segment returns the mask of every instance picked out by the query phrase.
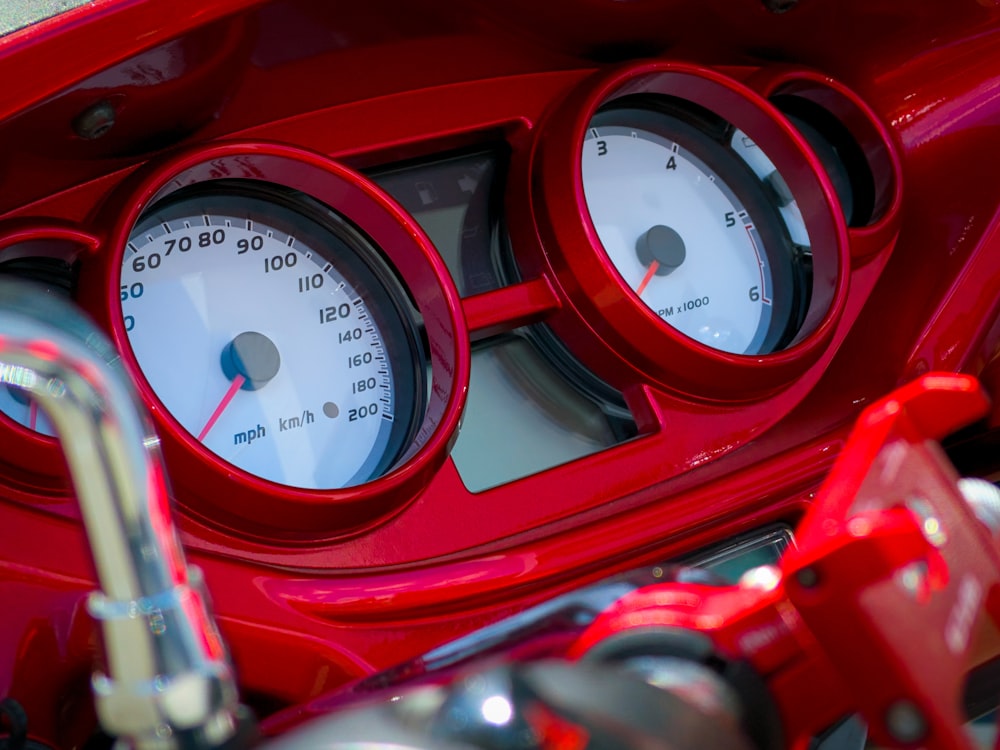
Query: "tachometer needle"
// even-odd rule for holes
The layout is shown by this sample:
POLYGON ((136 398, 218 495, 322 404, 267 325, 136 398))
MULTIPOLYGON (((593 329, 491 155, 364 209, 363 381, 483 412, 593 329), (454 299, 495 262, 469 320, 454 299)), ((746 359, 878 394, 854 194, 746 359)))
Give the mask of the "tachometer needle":
POLYGON ((636 290, 637 295, 641 296, 646 287, 659 269, 659 262, 655 260, 652 260, 646 273, 636 290))
POLYGON ((32 399, 29 405, 29 423, 28 425, 31 430, 37 431, 38 411, 38 407, 35 401, 32 399))
POLYGON ((236 373, 229 388, 197 437, 198 441, 203 441, 206 436, 220 417, 229 404, 245 382, 246 378, 241 374, 236 373))

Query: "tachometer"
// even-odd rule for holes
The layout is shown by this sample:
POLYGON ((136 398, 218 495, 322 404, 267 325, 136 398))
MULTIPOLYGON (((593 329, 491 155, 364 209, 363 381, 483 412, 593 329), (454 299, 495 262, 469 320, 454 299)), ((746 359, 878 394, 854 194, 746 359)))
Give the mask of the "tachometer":
POLYGON ((133 354, 152 390, 176 421, 215 455, 255 476, 297 488, 331 489, 355 486, 386 473, 411 443, 423 405, 425 362, 418 343, 416 323, 397 278, 366 237, 338 214, 298 194, 246 180, 230 180, 176 192, 147 211, 130 234, 121 265, 120 294, 124 325, 133 354))
MULTIPOLYGON (((729 146, 669 114, 652 110, 615 108, 598 114, 592 121, 582 148, 582 183, 590 216, 608 258, 638 297, 666 323, 691 338, 714 349, 737 354, 759 354, 776 350, 797 332, 808 301, 808 291, 801 268, 809 248, 794 247, 774 205, 765 196, 763 184, 729 146)), ((778 179, 772 165, 769 177, 778 179)))
POLYGON ((842 316, 848 290, 850 259, 846 226, 824 168, 804 139, 773 105, 744 83, 719 72, 684 63, 651 61, 610 69, 581 82, 546 117, 531 148, 512 163, 511 178, 519 184, 510 192, 510 253, 520 278, 542 277, 555 282, 567 305, 544 321, 558 342, 551 354, 589 394, 624 393, 637 383, 648 383, 683 398, 740 403, 767 397, 795 382, 825 353, 842 316), (573 316, 583 317, 586 327, 577 326, 573 316))

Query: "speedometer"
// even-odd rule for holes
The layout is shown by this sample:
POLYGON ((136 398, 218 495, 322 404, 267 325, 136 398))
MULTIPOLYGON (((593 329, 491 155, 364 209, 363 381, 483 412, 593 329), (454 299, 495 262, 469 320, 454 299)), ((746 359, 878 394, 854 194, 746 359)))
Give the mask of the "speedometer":
POLYGON ((119 276, 123 322, 133 354, 150 387, 172 417, 193 437, 218 457, 255 476, 288 486, 310 489, 333 489, 355 486, 384 474, 410 444, 422 409, 425 366, 413 313, 391 268, 365 236, 337 213, 299 194, 247 180, 231 180, 178 191, 146 212, 129 236, 119 276))

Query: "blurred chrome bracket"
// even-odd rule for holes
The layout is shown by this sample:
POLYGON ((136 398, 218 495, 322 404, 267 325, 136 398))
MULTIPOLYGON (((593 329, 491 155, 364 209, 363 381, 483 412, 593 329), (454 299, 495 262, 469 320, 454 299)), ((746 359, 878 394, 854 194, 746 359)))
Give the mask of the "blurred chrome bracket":
POLYGON ((92 681, 98 716, 105 731, 138 748, 216 747, 233 739, 245 725, 228 656, 211 614, 198 570, 188 568, 169 513, 169 492, 160 461, 157 441, 109 341, 73 307, 40 288, 0 280, 0 387, 17 387, 27 391, 49 418, 61 440, 77 494, 101 588, 91 596, 88 607, 103 629, 107 673, 96 672, 92 681))

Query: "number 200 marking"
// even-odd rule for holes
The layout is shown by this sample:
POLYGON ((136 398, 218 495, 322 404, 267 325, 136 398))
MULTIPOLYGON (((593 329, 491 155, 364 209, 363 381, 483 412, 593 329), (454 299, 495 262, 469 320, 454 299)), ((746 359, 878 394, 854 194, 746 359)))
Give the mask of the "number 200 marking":
POLYGON ((376 402, 356 408, 349 409, 349 415, 348 420, 352 422, 364 418, 371 416, 375 416, 378 412, 378 405, 376 402))

